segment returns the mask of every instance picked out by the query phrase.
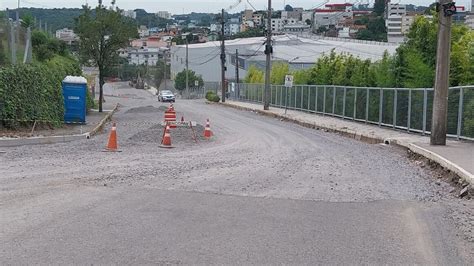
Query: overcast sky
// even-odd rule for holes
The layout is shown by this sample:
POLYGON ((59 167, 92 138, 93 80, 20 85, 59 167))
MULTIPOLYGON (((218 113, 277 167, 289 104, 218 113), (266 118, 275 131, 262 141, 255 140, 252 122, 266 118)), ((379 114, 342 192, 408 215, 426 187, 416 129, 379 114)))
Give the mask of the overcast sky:
MULTIPOLYGON (((173 0, 117 0, 118 6, 123 9, 135 9, 139 8, 147 10, 149 12, 155 12, 161 10, 169 11, 173 14, 178 14, 194 12, 207 12, 218 13, 221 8, 226 8, 239 0, 173 0)), ((95 0, 65 0, 61 1, 55 0, 20 0, 22 7, 36 7, 51 8, 72 7, 79 8, 88 1, 91 6, 98 2, 95 0)), ((319 5, 325 1, 319 0, 286 0, 272 0, 272 6, 276 9, 283 9, 284 3, 289 4, 295 7, 301 7, 308 9, 319 5)), ((394 0, 401 3, 420 5, 428 5, 435 0, 394 0)), ((0 8, 15 8, 17 5, 17 0, 0 0, 0 8)), ((268 0, 249 0, 252 5, 257 9, 264 9, 267 5, 268 0)), ((244 0, 235 9, 231 11, 236 12, 244 9, 245 7, 250 8, 250 4, 246 4, 246 0, 244 0)), ((458 0, 456 5, 465 5, 469 10, 471 0, 458 0)), ((358 2, 358 0, 340 1, 331 0, 330 3, 336 3, 347 2, 351 3, 358 2)), ((102 0, 107 4, 111 0, 102 0)), ((361 3, 367 2, 367 0, 362 0, 361 3)))

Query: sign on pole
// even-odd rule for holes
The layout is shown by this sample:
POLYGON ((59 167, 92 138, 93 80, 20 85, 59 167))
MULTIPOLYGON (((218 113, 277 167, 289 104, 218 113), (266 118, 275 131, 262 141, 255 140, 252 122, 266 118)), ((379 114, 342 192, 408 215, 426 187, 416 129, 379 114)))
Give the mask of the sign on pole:
POLYGON ((195 87, 199 87, 199 81, 197 80, 195 80, 195 87))
POLYGON ((285 78, 285 87, 290 88, 293 86, 293 76, 291 75, 286 75, 285 78))

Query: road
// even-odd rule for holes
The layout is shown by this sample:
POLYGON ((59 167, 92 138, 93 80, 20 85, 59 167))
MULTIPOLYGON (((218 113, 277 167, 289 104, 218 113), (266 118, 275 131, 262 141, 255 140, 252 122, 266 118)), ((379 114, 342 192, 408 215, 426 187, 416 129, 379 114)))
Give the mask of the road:
POLYGON ((163 118, 163 105, 145 91, 129 89, 125 84, 115 84, 106 90, 108 102, 121 102, 120 111, 113 116, 117 123, 120 153, 102 152, 108 137, 105 133, 88 140, 69 143, 9 148, 0 157, 0 264, 116 264, 421 264, 466 265, 474 263, 473 202, 457 199, 448 192, 453 188, 447 183, 435 183, 437 174, 408 159, 404 151, 392 146, 367 144, 326 132, 308 129, 274 119, 197 100, 190 101, 178 100, 175 106, 179 116, 203 124, 208 117, 215 136, 209 141, 200 140, 196 145, 185 131, 171 133, 175 149, 159 149, 160 132, 156 127, 163 118))

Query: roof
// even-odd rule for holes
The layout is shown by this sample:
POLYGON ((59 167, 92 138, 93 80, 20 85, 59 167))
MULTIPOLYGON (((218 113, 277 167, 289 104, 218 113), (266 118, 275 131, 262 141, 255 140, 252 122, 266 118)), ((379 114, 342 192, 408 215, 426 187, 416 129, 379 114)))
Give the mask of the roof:
POLYGON ((353 4, 349 3, 344 3, 340 4, 327 4, 324 6, 329 7, 342 7, 353 6, 353 4))
POLYGON ((81 76, 66 76, 63 81, 63 82, 67 83, 78 84, 87 84, 87 79, 81 76))
MULTIPOLYGON (((290 34, 273 36, 274 44, 274 52, 273 56, 275 60, 284 60, 293 63, 313 63, 323 54, 329 54, 333 48, 338 53, 344 53, 351 54, 362 59, 380 60, 386 50, 390 54, 394 54, 399 45, 391 43, 383 43, 367 41, 336 38, 325 38, 318 36, 312 36, 312 38, 301 37, 290 34)), ((239 53, 243 55, 250 55, 249 59, 259 61, 260 57, 264 58, 264 47, 265 37, 255 37, 253 38, 239 39, 226 41, 226 46, 229 51, 235 51, 235 46, 240 46, 241 51, 239 53)), ((215 41, 199 44, 190 44, 188 49, 217 49, 220 45, 220 41, 215 41)), ((174 48, 181 49, 186 46, 181 45, 174 48)))

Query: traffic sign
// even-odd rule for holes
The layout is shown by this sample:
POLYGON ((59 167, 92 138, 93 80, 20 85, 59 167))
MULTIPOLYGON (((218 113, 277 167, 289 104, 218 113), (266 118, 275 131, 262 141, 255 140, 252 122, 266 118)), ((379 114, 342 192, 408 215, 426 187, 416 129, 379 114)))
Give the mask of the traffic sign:
POLYGON ((195 80, 195 87, 198 87, 199 85, 199 81, 197 80, 195 80))
POLYGON ((291 75, 286 75, 285 78, 285 87, 290 87, 290 89, 293 85, 293 76, 291 75))

